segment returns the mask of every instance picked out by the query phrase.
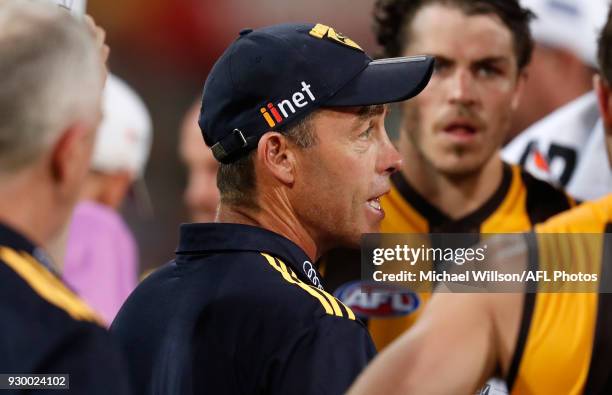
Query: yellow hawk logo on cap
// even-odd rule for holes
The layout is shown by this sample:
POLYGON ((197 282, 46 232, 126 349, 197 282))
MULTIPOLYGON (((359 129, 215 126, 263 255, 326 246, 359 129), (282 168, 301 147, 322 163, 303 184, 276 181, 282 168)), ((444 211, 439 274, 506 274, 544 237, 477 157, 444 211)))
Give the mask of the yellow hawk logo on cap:
POLYGON ((312 36, 321 39, 326 38, 337 42, 341 44, 358 50, 363 52, 363 49, 355 42, 349 38, 338 32, 337 32, 332 28, 328 26, 319 23, 315 25, 309 33, 312 36))

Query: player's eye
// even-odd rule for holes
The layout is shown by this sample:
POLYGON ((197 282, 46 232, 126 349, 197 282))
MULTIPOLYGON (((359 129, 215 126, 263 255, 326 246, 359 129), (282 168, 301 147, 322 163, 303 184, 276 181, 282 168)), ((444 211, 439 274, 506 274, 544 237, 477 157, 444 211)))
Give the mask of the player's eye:
POLYGON ((502 74, 501 70, 499 68, 489 64, 481 64, 476 67, 476 72, 478 76, 483 77, 489 77, 496 76, 502 74))
POLYGON ((442 59, 436 59, 435 63, 434 64, 434 73, 437 74, 443 73, 451 68, 451 64, 449 61, 442 59))

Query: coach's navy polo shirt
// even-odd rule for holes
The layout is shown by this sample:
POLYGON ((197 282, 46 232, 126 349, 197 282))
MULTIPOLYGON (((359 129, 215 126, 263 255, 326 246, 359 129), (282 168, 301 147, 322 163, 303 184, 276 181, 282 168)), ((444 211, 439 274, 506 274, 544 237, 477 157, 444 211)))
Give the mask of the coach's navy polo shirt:
MULTIPOLYGON (((7 225, 0 223, 0 373, 17 375, 30 374, 69 374, 69 380, 63 384, 69 385, 69 391, 48 390, 53 393, 62 394, 121 395, 130 393, 125 363, 119 349, 105 329, 101 327, 94 312, 67 287, 53 270, 49 259, 44 252, 25 237, 7 225)), ((30 391, 9 390, 5 392, 0 390, 0 394, 34 393, 49 393, 41 388, 30 391)))
POLYGON ((350 310, 323 289, 319 275, 307 256, 296 244, 277 234, 258 227, 235 224, 187 224, 180 227, 180 241, 175 260, 151 275, 134 291, 120 311, 111 328, 113 335, 120 341, 129 360, 130 371, 138 394, 343 394, 376 352, 367 331, 350 310))

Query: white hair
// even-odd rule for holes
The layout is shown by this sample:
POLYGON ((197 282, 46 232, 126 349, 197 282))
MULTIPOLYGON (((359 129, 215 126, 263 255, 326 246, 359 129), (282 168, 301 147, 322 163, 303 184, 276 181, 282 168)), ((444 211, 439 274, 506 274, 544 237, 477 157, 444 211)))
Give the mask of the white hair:
POLYGON ((15 171, 27 166, 36 161, 46 149, 54 143, 64 129, 79 121, 93 123, 99 113, 102 84, 102 65, 99 48, 95 44, 93 36, 83 22, 77 19, 58 6, 38 0, 0 0, 0 172, 15 171))

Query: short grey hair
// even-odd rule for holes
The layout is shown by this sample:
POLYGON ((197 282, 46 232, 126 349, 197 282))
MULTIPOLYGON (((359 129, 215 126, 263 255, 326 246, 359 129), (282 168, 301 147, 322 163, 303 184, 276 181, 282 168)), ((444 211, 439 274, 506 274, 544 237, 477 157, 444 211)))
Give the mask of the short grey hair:
MULTIPOLYGON (((257 149, 256 148, 247 155, 229 164, 220 164, 219 170, 217 174, 217 186, 220 192, 220 198, 222 203, 234 206, 244 207, 254 209, 259 209, 257 202, 256 176, 255 171, 254 162, 257 149)), ((314 127, 313 119, 319 110, 315 111, 295 123, 284 130, 277 130, 285 135, 293 144, 302 149, 307 149, 313 146, 318 142, 314 127)))
POLYGON ((13 172, 33 163, 55 142, 62 130, 77 121, 94 122, 99 113, 103 66, 100 57, 100 51, 84 22, 77 19, 65 10, 51 3, 38 0, 0 0, 0 93, 0 173, 13 172))

